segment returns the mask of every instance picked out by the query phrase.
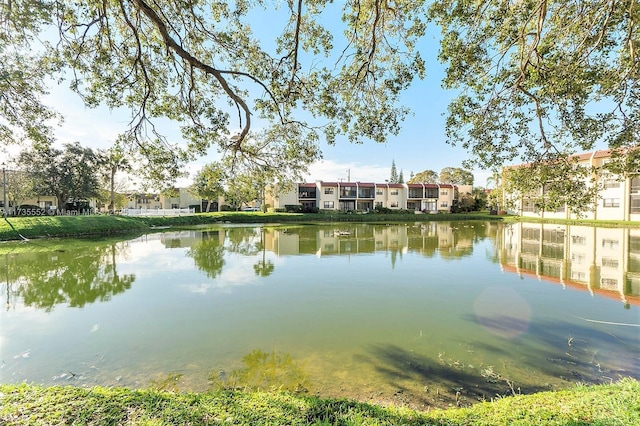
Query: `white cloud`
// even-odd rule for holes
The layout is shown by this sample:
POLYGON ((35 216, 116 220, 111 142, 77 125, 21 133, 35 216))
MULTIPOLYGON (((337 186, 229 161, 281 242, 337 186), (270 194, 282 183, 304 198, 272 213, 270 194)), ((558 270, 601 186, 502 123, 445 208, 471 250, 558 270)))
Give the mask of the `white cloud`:
POLYGON ((340 181, 363 182, 383 182, 390 177, 390 166, 386 165, 385 166, 373 165, 359 164, 355 162, 347 162, 343 163, 332 160, 322 160, 311 165, 309 169, 309 173, 305 176, 309 182, 320 180, 332 182, 340 181))
MULTIPOLYGON (((309 173, 305 176, 307 182, 313 182, 319 180, 328 182, 347 181, 350 175, 350 182, 365 182, 384 183, 385 179, 389 179, 391 167, 390 165, 373 165, 359 164, 355 162, 339 162, 332 160, 322 160, 311 165, 309 169, 309 173)), ((472 170, 474 177, 474 186, 478 186, 485 187, 487 179, 493 172, 481 170, 472 170)), ((411 177, 407 172, 403 172, 405 182, 411 177)))

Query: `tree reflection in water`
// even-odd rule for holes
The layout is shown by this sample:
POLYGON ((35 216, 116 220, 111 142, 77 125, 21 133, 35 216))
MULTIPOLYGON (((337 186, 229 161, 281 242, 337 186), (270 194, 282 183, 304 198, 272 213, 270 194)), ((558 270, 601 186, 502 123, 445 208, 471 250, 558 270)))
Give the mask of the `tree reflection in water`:
POLYGON ((196 266, 202 271, 206 273, 207 277, 212 279, 216 277, 220 274, 225 263, 224 258, 224 254, 225 250, 223 244, 222 245, 225 234, 219 235, 223 231, 215 230, 213 231, 203 231, 201 234, 201 240, 187 251, 187 255, 193 258, 196 266))
POLYGON ((260 244, 259 248, 262 253, 262 259, 257 263, 253 266, 256 276, 266 277, 270 275, 274 271, 275 267, 272 261, 266 259, 265 231, 264 228, 260 228, 260 244))
POLYGON ((8 289, 9 283, 17 285, 12 290, 15 297, 21 298, 26 306, 32 306, 50 312, 57 304, 66 303, 71 307, 81 307, 97 301, 108 301, 113 296, 131 288, 136 276, 132 274, 119 275, 115 258, 128 249, 128 242, 87 244, 85 240, 80 249, 71 248, 54 250, 36 247, 35 251, 14 256, 9 254, 4 257, 8 289))

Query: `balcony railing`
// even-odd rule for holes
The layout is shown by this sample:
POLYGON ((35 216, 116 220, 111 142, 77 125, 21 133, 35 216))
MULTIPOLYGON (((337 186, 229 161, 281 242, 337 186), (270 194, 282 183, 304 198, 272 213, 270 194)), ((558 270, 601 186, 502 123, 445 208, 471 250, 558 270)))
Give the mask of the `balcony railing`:
POLYGON ((438 198, 438 189, 436 188, 430 189, 432 188, 428 188, 426 191, 426 198, 438 198))
POLYGON ((302 191, 298 193, 298 198, 301 199, 315 199, 316 197, 316 191, 302 191))

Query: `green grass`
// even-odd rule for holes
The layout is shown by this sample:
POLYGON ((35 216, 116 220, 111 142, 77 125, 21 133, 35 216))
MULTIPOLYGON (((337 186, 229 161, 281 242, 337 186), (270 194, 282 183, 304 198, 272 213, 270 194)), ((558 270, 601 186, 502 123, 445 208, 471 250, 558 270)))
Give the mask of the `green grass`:
POLYGON ((404 214, 303 214, 281 213, 239 212, 217 212, 215 213, 203 213, 190 216, 164 217, 134 217, 101 215, 75 216, 10 217, 5 220, 0 220, 0 241, 51 237, 83 236, 94 235, 111 235, 121 233, 147 231, 157 227, 182 227, 230 222, 237 223, 291 223, 346 222, 410 222, 434 220, 488 220, 497 218, 486 214, 426 215, 404 214))
POLYGON ((134 217, 101 215, 77 216, 10 217, 5 220, 0 220, 0 241, 53 237, 104 236, 126 233, 147 232, 159 227, 187 227, 206 224, 235 223, 265 223, 269 224, 286 223, 308 224, 328 222, 383 223, 408 223, 432 221, 475 220, 490 220, 519 221, 618 227, 623 226, 640 226, 639 222, 542 219, 490 215, 486 212, 476 212, 460 214, 364 214, 326 213, 310 214, 243 212, 216 212, 214 213, 203 213, 190 216, 168 217, 134 217))
POLYGON ((503 398, 492 402, 479 403, 468 408, 421 412, 399 407, 385 407, 343 399, 324 399, 281 392, 248 392, 227 390, 208 393, 176 393, 154 390, 132 390, 121 388, 44 387, 28 385, 0 385, 0 424, 17 425, 46 425, 61 424, 94 425, 196 425, 219 424, 261 425, 548 425, 640 425, 640 382, 630 379, 625 379, 615 384, 594 386, 579 386, 574 389, 503 398))

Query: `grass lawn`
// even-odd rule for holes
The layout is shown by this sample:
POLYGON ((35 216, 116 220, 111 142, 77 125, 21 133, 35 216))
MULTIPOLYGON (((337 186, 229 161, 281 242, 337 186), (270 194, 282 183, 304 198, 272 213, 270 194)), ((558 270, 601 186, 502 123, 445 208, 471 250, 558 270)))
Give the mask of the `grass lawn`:
POLYGON ((101 215, 71 216, 9 217, 5 220, 0 220, 0 241, 35 238, 98 235, 112 235, 117 233, 146 231, 158 227, 179 227, 230 222, 237 223, 287 223, 291 222, 302 223, 335 222, 410 222, 434 220, 487 220, 496 218, 485 213, 441 215, 411 214, 346 214, 342 213, 330 214, 263 213, 258 212, 218 212, 214 213, 203 213, 189 216, 161 217, 138 217, 101 215))
POLYGON ((212 393, 174 393, 156 390, 132 390, 121 388, 42 387, 27 385, 0 385, 0 424, 17 425, 56 425, 60 424, 105 425, 194 425, 221 424, 260 425, 566 425, 640 425, 640 382, 628 378, 615 384, 594 386, 581 386, 568 390, 502 398, 492 402, 479 403, 468 408, 420 412, 398 407, 387 407, 341 399, 323 399, 280 392, 219 391, 212 393))

